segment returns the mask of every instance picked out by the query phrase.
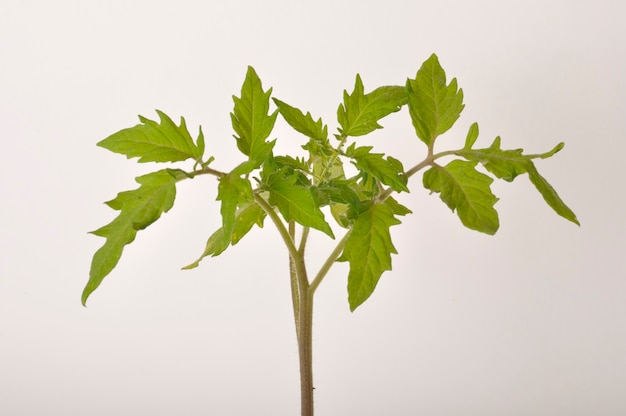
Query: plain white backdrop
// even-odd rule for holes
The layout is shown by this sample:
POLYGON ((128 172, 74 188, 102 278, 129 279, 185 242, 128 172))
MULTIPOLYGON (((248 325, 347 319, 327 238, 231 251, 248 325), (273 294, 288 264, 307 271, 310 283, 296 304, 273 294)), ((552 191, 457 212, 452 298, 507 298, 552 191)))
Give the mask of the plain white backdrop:
MULTIPOLYGON (((0 5, 0 193, 0 415, 297 415, 299 411, 297 352, 290 305, 286 254, 270 222, 219 257, 207 259, 194 271, 179 270, 202 253, 206 239, 220 224, 215 179, 205 177, 180 185, 175 207, 128 246, 120 263, 83 309, 80 299, 92 255, 104 240, 86 233, 107 223, 117 214, 101 203, 135 186, 134 177, 154 169, 94 146, 114 131, 137 124, 137 113, 154 119, 157 107, 176 119, 183 114, 193 132, 202 124, 215 167, 226 170, 243 160, 232 138, 229 114, 248 65, 253 65, 267 88, 274 87, 274 96, 323 118, 332 131, 343 88, 351 90, 358 71, 368 91, 381 85, 401 85, 435 51, 450 79, 456 76, 465 94, 466 109, 456 125, 439 143, 441 150, 461 143, 471 122, 478 121, 484 146, 501 134, 504 147, 542 152, 565 140, 565 150, 537 167, 578 215, 580 228, 554 215, 524 176, 511 183, 494 184, 502 226, 494 238, 467 230, 435 195, 428 195, 415 177, 413 191, 400 199, 415 212, 391 231, 399 254, 393 257, 393 271, 384 274, 374 295, 354 313, 348 312, 345 264, 337 264, 318 291, 314 327, 316 410, 318 415, 621 415, 626 413, 626 299, 624 195, 626 33, 621 2, 604 0, 450 1, 228 1, 3 1, 0 5)), ((365 140, 410 165, 425 156, 405 110, 383 121, 385 129, 365 140)), ((280 121, 274 134, 281 150, 290 151, 305 142, 280 121)), ((333 246, 321 238, 309 250, 310 267, 317 267, 333 246)))

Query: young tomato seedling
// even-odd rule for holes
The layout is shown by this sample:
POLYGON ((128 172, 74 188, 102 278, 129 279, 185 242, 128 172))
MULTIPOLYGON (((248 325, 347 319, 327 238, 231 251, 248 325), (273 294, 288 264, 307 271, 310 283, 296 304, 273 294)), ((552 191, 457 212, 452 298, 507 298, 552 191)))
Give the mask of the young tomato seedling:
POLYGON ((395 193, 408 192, 411 177, 423 170, 422 185, 432 193, 437 193, 467 228, 492 235, 499 229, 499 218, 494 206, 498 199, 490 189, 494 178, 510 181, 525 173, 547 203, 557 214, 579 225, 575 215, 536 168, 533 160, 549 158, 563 148, 562 142, 546 153, 526 155, 522 149, 504 150, 499 136, 487 147, 475 148, 479 132, 477 123, 471 124, 462 149, 435 151, 436 140, 452 127, 464 108, 462 91, 454 78, 449 83, 437 57, 433 53, 403 86, 383 86, 366 93, 361 77, 357 74, 353 93, 343 92, 343 101, 337 109, 338 132, 330 138, 325 123, 271 95, 272 89, 265 91, 254 69, 249 66, 239 97, 234 97, 234 108, 231 117, 235 141, 245 160, 229 170, 213 167, 214 156, 205 156, 205 143, 202 129, 194 142, 182 117, 179 126, 158 110, 159 122, 139 116, 141 124, 121 130, 98 143, 101 147, 139 161, 170 163, 191 160, 191 169, 166 168, 135 178, 140 186, 133 190, 121 192, 106 204, 120 213, 113 221, 91 233, 107 239, 93 257, 89 279, 82 295, 83 304, 117 264, 125 246, 134 240, 137 232, 146 228, 173 207, 177 183, 201 175, 212 175, 218 178, 217 198, 221 203, 222 226, 209 237, 202 255, 185 269, 195 268, 203 258, 220 254, 230 246, 236 244, 255 226, 262 226, 268 216, 287 248, 293 309, 300 360, 302 416, 313 416, 312 339, 312 312, 315 292, 335 262, 349 262, 347 284, 349 308, 353 311, 371 296, 382 274, 392 268, 391 255, 396 253, 390 234, 390 227, 400 224, 399 218, 412 212, 393 197, 395 193), (382 128, 378 121, 406 106, 417 137, 425 146, 426 156, 406 169, 398 159, 373 150, 372 146, 358 146, 358 138, 382 128), (302 155, 279 155, 274 153, 275 140, 268 140, 278 115, 306 139, 302 155), (336 242, 323 265, 314 273, 310 273, 305 262, 306 243, 312 229, 323 233, 336 242), (354 175, 348 176, 344 167, 353 164, 354 175), (438 162, 445 156, 453 159, 444 165, 438 162))

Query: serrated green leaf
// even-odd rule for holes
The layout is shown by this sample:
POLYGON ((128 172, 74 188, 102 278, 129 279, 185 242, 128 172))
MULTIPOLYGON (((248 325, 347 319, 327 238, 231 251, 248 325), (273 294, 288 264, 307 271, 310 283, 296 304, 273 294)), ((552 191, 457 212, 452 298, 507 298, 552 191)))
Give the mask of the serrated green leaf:
POLYGON ((194 143, 187 129, 185 121, 182 117, 179 127, 164 113, 157 110, 160 120, 160 124, 139 115, 139 120, 143 123, 130 128, 124 129, 100 141, 97 145, 113 152, 123 154, 128 158, 139 157, 138 162, 174 162, 186 160, 191 158, 197 160, 202 157, 204 150, 204 140, 201 128, 199 133, 198 146, 194 143))
POLYGON ((303 114, 301 110, 273 97, 274 104, 275 102, 281 115, 289 125, 297 131, 308 137, 315 139, 327 139, 328 135, 327 128, 323 123, 320 117, 316 122, 310 113, 303 114))
POLYGON ((347 136, 362 136, 382 127, 377 121, 392 113, 399 111, 403 105, 407 104, 407 99, 405 89, 399 86, 386 86, 380 87, 368 94, 364 94, 364 88, 360 75, 357 74, 353 92, 350 96, 344 89, 343 100, 343 104, 340 105, 337 111, 338 121, 341 127, 339 130, 342 135, 347 136))
POLYGON ((350 265, 348 280, 348 297, 351 311, 353 311, 371 296, 383 272, 391 269, 391 254, 398 254, 392 242, 389 230, 391 226, 400 224, 399 220, 395 218, 392 210, 387 204, 378 203, 372 205, 358 216, 354 224, 343 251, 338 261, 348 261, 350 265))
POLYGON ((410 209, 405 206, 401 204, 396 200, 393 197, 389 196, 384 201, 384 203, 388 205, 392 210, 395 215, 400 215, 402 216, 413 213, 410 209))
POLYGON ((217 200, 221 201, 221 207, 220 211, 222 218, 224 238, 229 239, 233 231, 235 220, 235 215, 238 205, 243 202, 249 201, 253 199, 252 188, 249 180, 229 173, 220 178, 218 186, 218 193, 217 200))
POLYGON ((272 88, 266 91, 263 90, 261 81, 252 67, 249 67, 241 90, 241 97, 233 96, 234 104, 234 109, 231 115, 232 126, 236 133, 235 137, 239 150, 251 160, 256 162, 257 168, 271 154, 275 141, 266 142, 274 126, 278 111, 269 114, 269 100, 272 88))
POLYGON ((438 136, 450 129, 459 116, 464 107, 462 90, 458 89, 456 79, 452 79, 449 85, 446 84, 446 75, 438 60, 437 56, 433 54, 426 60, 418 71, 415 78, 407 80, 406 88, 408 97, 409 112, 417 135, 424 143, 430 146, 438 136))
POLYGON ((523 154, 523 149, 503 150, 500 145, 501 141, 499 135, 488 149, 471 149, 465 148, 460 151, 456 152, 456 154, 472 161, 477 161, 483 165, 488 171, 497 177, 506 181, 511 182, 519 175, 527 172, 533 166, 532 159, 537 158, 544 159, 552 156, 562 149, 564 144, 560 143, 548 152, 542 154, 526 155, 523 154))
POLYGON ((477 139, 479 135, 479 129, 478 125, 475 121, 470 127, 466 137, 465 146, 464 144, 464 149, 469 149, 473 146, 477 139))
POLYGON ((539 173, 532 162, 531 163, 528 169, 529 178, 533 184, 540 193, 548 205, 560 216, 580 226, 580 224, 576 217, 575 213, 565 204, 555 190, 539 173))
POLYGON ((263 228, 263 221, 266 215, 262 208, 255 203, 246 203, 239 207, 235 215, 234 225, 233 230, 229 239, 225 238, 224 230, 222 226, 210 236, 206 244, 203 254, 194 262, 182 268, 185 270, 196 268, 203 259, 208 256, 217 256, 227 249, 231 245, 236 245, 251 229, 255 224, 263 228))
POLYGON ((424 173, 423 180, 424 187, 434 192, 439 193, 441 198, 451 210, 456 211, 463 224, 468 228, 488 234, 493 235, 499 227, 499 218, 494 206, 498 199, 492 194, 490 186, 494 179, 475 170, 476 162, 471 162, 459 160, 454 160, 444 167, 436 165, 424 173))
POLYGON ((384 184, 389 186, 396 191, 410 192, 407 186, 407 179, 404 173, 401 162, 399 160, 392 158, 385 160, 382 153, 371 153, 372 146, 355 147, 353 143, 346 151, 346 155, 354 160, 354 165, 361 171, 373 176, 384 184))
POLYGON ((506 150, 502 150, 500 146, 500 137, 497 137, 489 148, 481 149, 464 149, 455 153, 471 161, 476 161, 480 163, 491 173, 497 177, 506 181, 511 182, 519 175, 527 172, 529 166, 532 162, 528 156, 523 155, 523 149, 506 150))
POLYGON ((102 281, 113 269, 117 264, 122 254, 124 246, 134 241, 137 231, 144 229, 157 220, 161 215, 172 207, 175 199, 176 190, 175 186, 176 180, 166 169, 135 178, 141 186, 135 190, 120 192, 116 198, 105 204, 121 213, 110 223, 92 232, 94 234, 106 238, 105 244, 94 254, 91 265, 90 276, 82 295, 82 302, 84 306, 90 294, 99 286, 102 281))
POLYGON ((457 155, 461 156, 469 160, 480 162, 488 171, 497 177, 506 181, 513 181, 519 174, 528 173, 530 180, 543 197, 547 204, 559 215, 575 224, 580 225, 573 211, 564 203, 555 190, 538 172, 532 160, 534 158, 544 159, 552 156, 562 149, 565 144, 559 143, 550 151, 542 154, 530 155, 523 155, 523 149, 506 150, 502 150, 500 146, 500 137, 497 137, 489 148, 483 149, 467 149, 457 152, 457 155))
POLYGON ((352 189, 351 185, 352 181, 337 178, 322 182, 316 186, 318 192, 325 194, 328 200, 337 203, 344 203, 356 207, 360 202, 358 194, 352 189))
POLYGON ((270 193, 269 200, 270 204, 276 206, 284 218, 288 221, 293 220, 302 225, 311 227, 319 230, 334 238, 334 235, 329 225, 325 220, 323 214, 314 198, 310 188, 297 184, 298 174, 286 175, 284 171, 271 174, 268 178, 267 187, 270 193))

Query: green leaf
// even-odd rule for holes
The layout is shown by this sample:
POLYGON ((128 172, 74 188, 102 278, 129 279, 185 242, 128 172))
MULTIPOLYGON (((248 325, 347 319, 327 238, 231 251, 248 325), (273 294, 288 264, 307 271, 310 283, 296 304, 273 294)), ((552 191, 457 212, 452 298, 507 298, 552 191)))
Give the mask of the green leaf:
POLYGON ((389 196, 384 201, 384 203, 388 205, 392 210, 392 212, 396 215, 400 215, 402 216, 413 213, 410 209, 405 206, 401 204, 396 200, 393 197, 389 196))
POLYGON ((353 311, 371 296, 383 272, 391 269, 391 254, 398 254, 392 242, 389 228, 394 225, 400 224, 399 220, 395 218, 392 210, 387 204, 379 203, 372 205, 358 216, 354 224, 341 256, 337 261, 348 261, 350 265, 348 280, 348 297, 351 311, 353 311))
POLYGON ((252 67, 249 67, 241 90, 241 97, 233 96, 234 104, 234 109, 231 115, 232 126, 236 133, 235 137, 239 150, 255 162, 257 167, 271 154, 275 141, 266 142, 273 128, 278 112, 269 114, 269 100, 272 89, 263 92, 261 81, 252 67))
POLYGON ((406 104, 407 100, 405 89, 399 86, 386 86, 380 87, 368 94, 364 94, 364 88, 360 75, 357 74, 353 92, 350 96, 344 89, 343 100, 343 104, 339 106, 337 113, 338 121, 341 127, 338 131, 344 136, 361 136, 383 127, 378 124, 379 120, 392 113, 400 110, 402 106, 406 104))
POLYGON ((268 175, 267 187, 270 193, 269 200, 270 204, 276 206, 284 218, 288 221, 293 220, 302 225, 311 227, 319 230, 334 238, 334 235, 329 225, 325 220, 323 214, 314 198, 310 188, 297 184, 298 174, 285 175, 285 170, 268 175))
POLYGON ((549 206, 560 216, 580 226, 580 224, 576 217, 575 213, 564 203, 555 190, 539 173, 532 162, 531 162, 528 170, 529 178, 549 206))
POLYGON ((532 160, 534 158, 544 159, 552 156, 563 148, 564 144, 560 143, 548 152, 542 154, 528 155, 523 155, 523 149, 507 150, 500 149, 500 137, 497 137, 489 148, 483 149, 464 149, 455 153, 471 161, 478 161, 491 173, 497 177, 506 181, 512 181, 521 174, 528 173, 530 180, 543 197, 547 204, 559 215, 575 224, 580 225, 573 211, 565 204, 551 185, 538 172, 532 160))
POLYGON ((512 181, 521 174, 526 173, 533 167, 532 158, 538 158, 544 159, 552 156, 562 149, 564 144, 560 143, 548 152, 542 154, 528 155, 523 155, 523 149, 505 150, 501 149, 501 138, 498 136, 489 148, 481 149, 471 149, 465 148, 454 153, 471 161, 477 161, 483 165, 488 171, 497 177, 508 182, 512 181))
POLYGON ((231 172, 221 177, 219 181, 217 200, 221 201, 222 226, 224 238, 229 241, 234 228, 237 206, 241 203, 253 200, 252 186, 249 180, 241 177, 242 171, 246 173, 247 168, 250 166, 250 162, 245 162, 231 172))
POLYGON ((494 181, 490 177, 475 170, 476 162, 471 162, 459 160, 454 160, 444 167, 436 165, 424 173, 423 180, 424 187, 434 192, 440 193, 441 198, 451 210, 456 211, 463 224, 468 228, 488 234, 493 235, 499 227, 499 221, 497 211, 493 208, 498 199, 491 193, 490 184, 494 181))
POLYGON ((506 181, 511 182, 519 175, 527 172, 528 168, 532 162, 528 156, 523 155, 523 149, 503 150, 500 147, 500 137, 497 137, 489 148, 481 149, 464 149, 455 153, 471 161, 475 161, 479 162, 491 173, 497 177, 506 181))
POLYGON ((185 270, 196 268, 202 259, 208 256, 217 256, 227 249, 229 245, 236 245, 251 229, 255 224, 263 228, 263 221, 266 215, 262 208, 255 203, 245 203, 240 206, 236 212, 235 217, 233 230, 230 235, 230 239, 226 239, 223 227, 220 228, 211 235, 208 240, 203 254, 194 262, 182 268, 185 270))
POLYGON ((475 121, 470 127, 467 135, 464 147, 464 149, 469 149, 473 146, 477 139, 479 134, 479 129, 478 125, 475 121))
POLYGON ((297 108, 291 106, 286 103, 275 98, 273 98, 274 103, 276 104, 281 115, 289 125, 297 131, 308 137, 315 139, 327 139, 328 135, 327 128, 323 123, 320 117, 316 122, 310 113, 303 114, 303 112, 297 108))
POLYGON ((355 147, 354 142, 346 151, 346 155, 354 160, 354 165, 361 171, 371 175, 378 179, 382 183, 389 186, 396 191, 410 192, 407 186, 407 179, 404 173, 402 165, 399 160, 390 157, 386 160, 383 158, 384 154, 380 153, 371 153, 372 146, 355 147))
POLYGON ((344 179, 335 178, 327 181, 322 182, 316 186, 317 192, 327 196, 323 199, 337 203, 344 203, 356 207, 359 205, 360 201, 358 194, 350 186, 352 182, 344 179))
POLYGON ((138 162, 174 162, 186 160, 190 158, 198 160, 202 157, 204 150, 204 137, 200 128, 197 146, 193 141, 187 129, 184 118, 182 118, 179 127, 163 112, 156 110, 160 118, 160 123, 139 116, 139 120, 143 123, 130 128, 124 129, 100 141, 97 145, 116 153, 124 154, 128 158, 139 157, 138 162))
POLYGON ((175 186, 176 179, 165 169, 135 178, 141 186, 137 189, 130 191, 120 192, 116 198, 105 204, 121 213, 110 223, 92 232, 94 234, 106 238, 105 244, 94 254, 91 265, 90 276, 82 295, 82 302, 84 306, 90 294, 99 286, 102 281, 113 269, 117 264, 122 254, 124 246, 134 241, 137 231, 144 229, 157 220, 161 215, 172 207, 175 199, 176 190, 175 186))
POLYGON ((445 72, 439 63, 437 56, 433 54, 426 60, 418 71, 415 78, 407 80, 406 88, 408 97, 409 112, 417 135, 426 145, 430 146, 438 136, 450 129, 459 116, 464 107, 462 90, 458 89, 456 78, 447 85, 445 72))

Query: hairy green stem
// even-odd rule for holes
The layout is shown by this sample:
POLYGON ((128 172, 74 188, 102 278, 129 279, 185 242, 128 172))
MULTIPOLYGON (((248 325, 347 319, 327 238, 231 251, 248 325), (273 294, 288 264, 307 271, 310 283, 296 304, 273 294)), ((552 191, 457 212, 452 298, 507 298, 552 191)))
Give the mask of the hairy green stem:
POLYGON ((338 243, 319 270, 315 277, 311 283, 309 289, 312 295, 314 294, 317 288, 321 282, 327 274, 332 266, 336 261, 341 254, 349 237, 351 230, 348 230, 344 236, 338 243))
POLYGON ((295 261, 298 274, 299 292, 299 317, 297 330, 300 373, 301 395, 301 416, 313 416, 314 412, 314 397, 312 351, 312 328, 313 306, 313 295, 310 290, 303 256, 299 256, 295 261))
MULTIPOLYGON (((300 317, 299 312, 300 308, 299 293, 299 289, 297 277, 297 271, 295 262, 293 256, 289 255, 289 262, 290 280, 292 303, 297 338, 299 344, 299 321, 300 317)), ((289 233, 291 236, 292 240, 295 240, 295 221, 289 221, 289 233)))
POLYGON ((280 218, 273 208, 262 196, 255 192, 254 197, 255 202, 263 209, 273 222, 280 234, 289 252, 290 256, 297 258, 298 256, 298 252, 296 247, 289 233, 289 232, 280 218))
POLYGON ((312 357, 312 330, 313 298, 308 279, 304 257, 304 250, 308 233, 305 227, 299 249, 294 245, 295 233, 295 223, 291 221, 288 229, 270 204, 260 194, 254 194, 255 200, 272 220, 280 234, 289 252, 290 277, 292 294, 292 301, 298 346, 301 392, 301 416, 313 416, 314 404, 313 394, 312 357))

